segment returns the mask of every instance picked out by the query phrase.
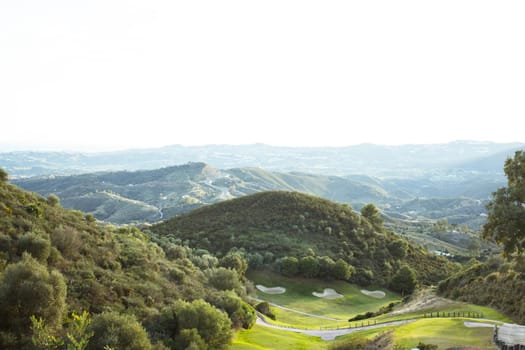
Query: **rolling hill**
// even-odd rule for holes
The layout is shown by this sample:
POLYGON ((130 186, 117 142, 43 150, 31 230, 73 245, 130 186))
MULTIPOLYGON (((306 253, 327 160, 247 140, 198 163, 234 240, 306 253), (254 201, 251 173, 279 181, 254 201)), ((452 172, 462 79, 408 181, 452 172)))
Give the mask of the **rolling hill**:
POLYGON ((504 180, 482 175, 457 177, 437 176, 433 178, 392 178, 384 179, 363 175, 354 175, 342 177, 293 172, 289 173, 272 172, 258 168, 237 168, 225 170, 216 169, 206 163, 188 163, 188 164, 152 170, 107 172, 65 176, 45 176, 14 180, 13 182, 25 189, 47 196, 52 193, 58 195, 65 207, 84 211, 93 215, 99 220, 119 224, 129 223, 156 222, 205 205, 258 192, 272 190, 284 190, 308 193, 342 203, 348 203, 358 209, 368 203, 373 203, 389 216, 411 220, 431 220, 447 218, 450 223, 478 228, 483 222, 485 210, 484 206, 491 192, 504 184, 504 180))
POLYGON ((247 168, 224 170, 218 170, 204 163, 189 163, 184 165, 152 170, 130 172, 126 171, 87 174, 68 176, 50 176, 15 180, 14 183, 25 189, 36 192, 44 196, 54 193, 60 198, 64 206, 90 213, 100 220, 119 224, 135 222, 156 222, 204 205, 267 190, 282 190, 299 191, 313 194, 338 201, 351 203, 358 206, 371 202, 380 204, 392 199, 387 192, 378 186, 340 177, 295 173, 280 173, 270 172, 257 168, 247 168))
POLYGON ((318 257, 327 256, 334 260, 342 259, 356 268, 354 282, 387 285, 395 273, 403 264, 407 264, 415 269, 421 282, 428 284, 435 283, 447 275, 452 267, 446 259, 431 255, 422 247, 406 241, 393 233, 387 232, 352 210, 350 206, 336 203, 317 197, 295 192, 272 191, 259 193, 203 207, 151 227, 152 232, 160 236, 171 236, 198 248, 206 249, 220 256, 234 250, 244 250, 250 257, 260 255, 268 260, 274 260, 288 256, 301 257, 310 255, 318 257))

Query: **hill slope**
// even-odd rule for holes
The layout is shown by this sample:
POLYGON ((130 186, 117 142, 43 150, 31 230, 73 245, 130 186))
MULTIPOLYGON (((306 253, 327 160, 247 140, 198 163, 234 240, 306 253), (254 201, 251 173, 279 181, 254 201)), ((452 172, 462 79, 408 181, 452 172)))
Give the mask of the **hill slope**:
POLYGON ((380 204, 390 198, 387 192, 377 186, 339 177, 296 173, 275 173, 256 168, 248 168, 224 170, 218 170, 204 163, 188 163, 188 164, 153 170, 130 172, 126 171, 77 175, 73 176, 42 177, 14 180, 16 184, 28 190, 47 196, 52 193, 58 195, 64 206, 90 213, 100 220, 119 224, 135 222, 156 222, 203 205, 266 190, 282 190, 301 191, 336 200, 355 204, 372 202, 380 204))
MULTIPOLYGON (((148 336, 138 323, 132 332, 138 344, 138 332, 144 335, 147 344, 150 339, 167 343, 177 341, 181 327, 169 330, 170 336, 159 322, 165 307, 173 307, 175 301, 204 299, 218 308, 228 310, 233 327, 249 327, 255 320, 255 312, 239 297, 244 295, 244 288, 240 285, 238 276, 232 270, 203 270, 217 267, 217 259, 209 256, 205 267, 202 260, 192 249, 159 239, 154 242, 143 232, 131 227, 118 229, 98 225, 93 217, 76 211, 62 209, 54 195, 46 199, 35 194, 24 191, 0 179, 0 349, 32 349, 29 317, 34 315, 43 319, 52 335, 63 336, 67 330, 63 323, 72 312, 81 313, 84 309, 93 315, 93 325, 104 321, 105 317, 110 317, 117 323, 100 329, 124 326, 121 314, 127 314, 126 324, 136 324, 138 319, 148 330, 148 336), (232 283, 231 291, 225 292, 213 283, 214 275, 226 271, 232 283), (223 303, 229 303, 227 309, 223 303)), ((202 302, 194 304, 176 304, 180 308, 190 310, 195 307, 206 313, 200 322, 221 323, 226 326, 219 330, 224 342, 210 347, 224 349, 231 334, 230 321, 223 313, 202 302)), ((115 348, 137 349, 135 347, 126 347, 120 343, 106 343, 115 348)), ((108 335, 114 341, 129 341, 116 334, 108 335)), ((105 336, 96 330, 93 339, 105 336)), ((202 333, 203 340, 212 344, 211 340, 202 333)), ((139 349, 150 349, 151 345, 143 345, 139 349)))
POLYGON ((244 249, 250 257, 256 254, 264 256, 267 263, 286 256, 301 257, 309 255, 330 257, 334 260, 342 259, 356 267, 357 272, 354 277, 355 282, 373 282, 385 285, 389 283, 394 273, 405 263, 417 270, 420 281, 430 284, 441 280, 448 272, 449 264, 447 260, 427 254, 423 248, 403 240, 397 235, 385 231, 377 224, 372 224, 364 217, 353 211, 350 206, 338 204, 321 198, 294 192, 275 191, 259 193, 203 207, 152 227, 151 231, 160 236, 172 236, 187 242, 192 246, 206 249, 221 256, 232 250, 244 249))

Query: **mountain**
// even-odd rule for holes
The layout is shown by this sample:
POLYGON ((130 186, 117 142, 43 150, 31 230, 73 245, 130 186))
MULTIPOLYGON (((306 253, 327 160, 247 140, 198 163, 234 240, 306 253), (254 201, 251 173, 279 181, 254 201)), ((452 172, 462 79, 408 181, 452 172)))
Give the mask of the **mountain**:
POLYGON ((358 209, 368 203, 374 203, 384 214, 394 218, 410 220, 429 220, 446 219, 452 224, 467 225, 474 229, 481 227, 485 219, 485 205, 491 193, 505 184, 504 177, 495 180, 491 174, 436 175, 432 177, 394 178, 382 179, 365 175, 332 176, 293 172, 288 173, 272 172, 257 168, 217 169, 204 163, 190 163, 153 170, 106 172, 64 176, 44 176, 12 180, 15 184, 44 196, 56 193, 64 206, 92 214, 99 220, 118 224, 150 222, 157 222, 205 205, 258 192, 272 190, 284 190, 308 193, 342 203, 348 203, 358 209))
POLYGON ((353 281, 360 283, 374 283, 386 286, 400 266, 407 264, 416 270, 420 281, 427 284, 436 283, 449 273, 452 267, 447 260, 430 254, 422 247, 401 239, 398 235, 383 230, 380 225, 353 211, 350 206, 333 202, 317 197, 296 192, 270 191, 255 194, 218 203, 200 208, 153 226, 149 229, 157 235, 174 237, 195 247, 208 250, 220 256, 230 251, 241 250, 247 253, 248 257, 261 256, 267 261, 287 257, 326 256, 334 260, 342 259, 357 269, 353 281))
POLYGON ((28 190, 47 196, 53 193, 59 197, 64 206, 90 213, 100 220, 114 223, 149 222, 159 221, 204 205, 232 198, 267 190, 285 190, 306 192, 343 202, 350 202, 357 205, 370 202, 383 203, 389 198, 388 193, 378 186, 359 182, 340 177, 295 173, 282 173, 270 172, 256 168, 248 168, 224 170, 218 170, 204 163, 189 163, 187 164, 159 169, 132 172, 124 171, 118 172, 96 173, 68 176, 57 176, 39 177, 15 180, 14 183, 28 190))
POLYGON ((309 148, 279 147, 260 144, 234 146, 230 145, 184 146, 176 145, 153 149, 143 149, 101 153, 29 152, 20 151, 0 153, 0 166, 7 170, 13 178, 41 175, 60 175, 107 171, 153 169, 191 162, 203 162, 220 169, 256 167, 279 172, 294 172, 336 175, 362 174, 383 177, 414 177, 445 169, 462 169, 461 164, 471 167, 468 162, 502 153, 507 154, 525 146, 521 143, 513 143, 499 144, 487 142, 458 141, 446 144, 389 146, 366 144, 344 147, 315 147, 309 148))

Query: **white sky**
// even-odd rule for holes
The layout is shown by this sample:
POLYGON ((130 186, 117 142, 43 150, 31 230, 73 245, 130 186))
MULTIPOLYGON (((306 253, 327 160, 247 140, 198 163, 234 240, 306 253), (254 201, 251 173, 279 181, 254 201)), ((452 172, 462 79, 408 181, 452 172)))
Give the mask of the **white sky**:
POLYGON ((489 140, 498 142, 525 141, 525 1, 426 1, 321 1, 251 0, 229 1, 148 1, 1 0, 0 8, 0 144, 45 145, 63 149, 110 149, 184 144, 189 145, 218 143, 239 144, 260 142, 276 145, 303 146, 338 146, 367 142, 384 144, 437 143, 460 139, 489 140))

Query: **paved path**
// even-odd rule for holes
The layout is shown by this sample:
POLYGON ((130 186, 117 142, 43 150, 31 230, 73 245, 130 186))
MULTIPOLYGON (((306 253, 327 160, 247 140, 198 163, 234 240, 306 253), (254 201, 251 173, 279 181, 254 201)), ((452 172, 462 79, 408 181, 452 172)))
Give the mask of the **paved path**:
POLYGON ((504 324, 498 327, 498 340, 503 342, 507 345, 525 345, 525 326, 521 326, 516 324, 504 324))
POLYGON ((365 329, 371 329, 384 327, 389 326, 401 325, 410 323, 416 320, 407 320, 388 322, 380 324, 367 326, 363 327, 350 328, 346 328, 331 330, 309 330, 294 328, 289 328, 275 325, 267 323, 264 319, 258 317, 256 323, 256 324, 267 327, 286 331, 300 333, 312 336, 317 336, 324 340, 333 340, 337 337, 343 335, 359 331, 365 329))

